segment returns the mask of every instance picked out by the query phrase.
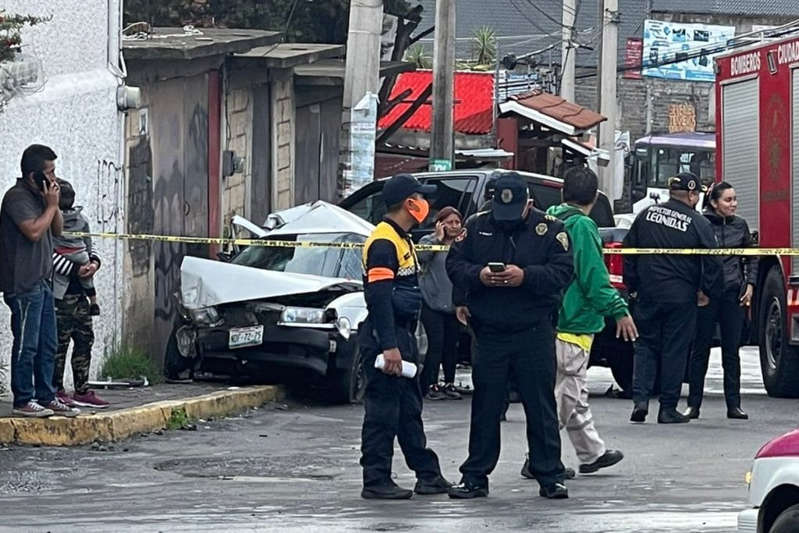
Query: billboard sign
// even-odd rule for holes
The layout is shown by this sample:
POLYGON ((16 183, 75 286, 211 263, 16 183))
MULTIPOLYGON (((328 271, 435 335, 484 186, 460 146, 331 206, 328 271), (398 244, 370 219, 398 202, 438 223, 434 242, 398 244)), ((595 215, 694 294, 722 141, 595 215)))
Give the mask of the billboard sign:
POLYGON ((688 23, 667 22, 654 20, 646 20, 644 25, 643 76, 690 81, 715 82, 715 78, 713 58, 719 53, 729 39, 735 36, 735 27, 688 23))

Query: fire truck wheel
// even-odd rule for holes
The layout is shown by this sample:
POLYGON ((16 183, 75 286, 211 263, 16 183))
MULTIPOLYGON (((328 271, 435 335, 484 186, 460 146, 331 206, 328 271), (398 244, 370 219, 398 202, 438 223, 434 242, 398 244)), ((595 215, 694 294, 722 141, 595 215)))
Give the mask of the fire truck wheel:
POLYGON ((766 390, 769 395, 775 397, 799 397, 799 354, 795 348, 789 345, 786 323, 786 300, 783 277, 778 267, 773 267, 766 276, 759 308, 760 342, 760 356, 763 379, 766 390))

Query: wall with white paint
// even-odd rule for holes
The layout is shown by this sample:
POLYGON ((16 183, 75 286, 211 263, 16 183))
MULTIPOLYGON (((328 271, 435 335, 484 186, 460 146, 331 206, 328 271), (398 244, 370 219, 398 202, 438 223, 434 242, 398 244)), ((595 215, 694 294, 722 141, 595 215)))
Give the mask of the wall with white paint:
MULTIPOLYGON (((58 155, 56 166, 57 175, 72 182, 76 191, 76 205, 82 205, 94 231, 122 231, 124 227, 124 181, 122 173, 122 114, 116 108, 116 90, 121 81, 114 67, 119 64, 118 55, 122 0, 95 0, 88 2, 77 0, 0 0, 0 8, 10 13, 52 16, 51 21, 22 30, 23 53, 37 55, 43 61, 46 83, 37 94, 14 97, 0 114, 0 190, 6 191, 20 174, 19 163, 22 151, 31 143, 50 145, 58 155)), ((102 315, 94 319, 96 340, 91 371, 92 378, 96 378, 104 355, 114 346, 122 321, 120 304, 125 286, 122 277, 122 245, 112 240, 103 240, 94 243, 104 261, 95 281, 102 315)), ((8 363, 11 344, 8 310, 3 304, 0 308, 0 363, 8 363)), ((9 376, 5 376, 1 383, 8 385, 9 376)), ((67 383, 71 385, 71 376, 68 372, 67 383)))

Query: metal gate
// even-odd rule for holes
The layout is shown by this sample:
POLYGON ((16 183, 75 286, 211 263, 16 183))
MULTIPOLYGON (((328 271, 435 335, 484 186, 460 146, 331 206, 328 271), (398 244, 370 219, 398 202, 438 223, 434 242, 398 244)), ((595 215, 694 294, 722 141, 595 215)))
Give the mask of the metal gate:
POLYGON ((722 145, 723 167, 722 179, 730 183, 735 188, 738 199, 738 215, 746 219, 752 231, 759 228, 759 155, 760 151, 759 134, 759 80, 755 78, 722 86, 723 121, 722 126, 722 145))

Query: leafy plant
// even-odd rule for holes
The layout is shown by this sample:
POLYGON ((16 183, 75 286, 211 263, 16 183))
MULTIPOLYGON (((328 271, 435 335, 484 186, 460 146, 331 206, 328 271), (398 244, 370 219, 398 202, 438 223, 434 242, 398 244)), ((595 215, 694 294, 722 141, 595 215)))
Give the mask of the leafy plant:
POLYGON ((126 344, 122 344, 106 358, 102 367, 101 376, 125 379, 134 379, 144 375, 151 384, 161 383, 163 379, 162 373, 156 364, 143 349, 126 344))
POLYGON ((404 57, 404 61, 410 62, 415 64, 417 68, 424 69, 428 69, 432 68, 432 59, 427 55, 427 51, 423 45, 417 44, 407 50, 404 57))
POLYGON ((475 30, 472 43, 472 55, 477 65, 491 65, 495 62, 497 53, 497 44, 496 33, 494 29, 488 26, 483 26, 475 30))
POLYGON ((192 423, 191 419, 186 412, 185 408, 178 408, 172 410, 167 425, 167 430, 176 430, 183 429, 189 427, 192 423))
POLYGON ((32 26, 41 23, 49 21, 50 17, 41 17, 26 15, 9 14, 0 8, 0 62, 13 60, 20 49, 22 41, 21 36, 21 29, 26 25, 32 26))

